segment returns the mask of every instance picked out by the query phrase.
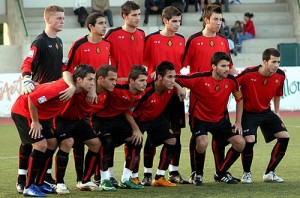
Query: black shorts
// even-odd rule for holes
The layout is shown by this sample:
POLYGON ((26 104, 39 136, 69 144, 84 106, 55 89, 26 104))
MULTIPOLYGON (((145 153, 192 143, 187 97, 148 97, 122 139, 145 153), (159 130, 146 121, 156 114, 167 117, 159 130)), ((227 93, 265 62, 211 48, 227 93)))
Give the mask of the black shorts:
POLYGON ((260 113, 256 113, 248 112, 244 110, 243 113, 242 120, 243 136, 254 135, 256 140, 254 141, 257 141, 257 130, 258 126, 259 126, 263 134, 266 143, 270 142, 275 139, 276 139, 274 135, 279 132, 286 131, 287 131, 287 129, 282 121, 274 112, 269 109, 260 113))
POLYGON ((173 133, 169 130, 169 125, 167 117, 162 114, 162 115, 157 118, 154 120, 147 122, 137 122, 138 126, 143 134, 146 130, 150 141, 150 143, 154 146, 158 146, 162 144, 166 140, 175 137, 173 133))
POLYGON ((101 118, 93 115, 91 119, 94 131, 101 141, 103 137, 104 136, 108 134, 111 134, 115 148, 125 143, 125 139, 126 139, 132 136, 132 129, 129 124, 124 118, 124 117, 123 113, 122 115, 112 118, 109 119, 105 118, 101 118))
POLYGON ((217 122, 207 122, 200 120, 196 118, 191 118, 190 121, 191 131, 194 138, 195 138, 202 135, 208 135, 208 132, 210 132, 215 140, 219 143, 226 144, 227 144, 227 140, 234 136, 240 134, 233 132, 233 130, 231 124, 227 118, 223 118, 221 121, 217 122))
POLYGON ((55 121, 54 130, 54 134, 57 139, 58 143, 59 143, 64 140, 72 137, 76 141, 83 142, 90 139, 97 138, 97 137, 92 128, 89 124, 85 119, 79 120, 65 120, 64 118, 60 117, 56 117, 55 121))
POLYGON ((184 102, 179 100, 177 94, 173 94, 167 106, 167 110, 169 113, 169 117, 170 129, 175 130, 179 130, 186 127, 185 122, 185 111, 184 102))
POLYGON ((11 116, 16 126, 22 143, 25 144, 32 144, 40 141, 44 139, 48 139, 55 138, 55 137, 52 131, 52 119, 41 121, 39 121, 42 126, 41 137, 34 139, 29 135, 29 133, 31 126, 31 119, 25 117, 21 115, 13 113, 11 113, 11 116))

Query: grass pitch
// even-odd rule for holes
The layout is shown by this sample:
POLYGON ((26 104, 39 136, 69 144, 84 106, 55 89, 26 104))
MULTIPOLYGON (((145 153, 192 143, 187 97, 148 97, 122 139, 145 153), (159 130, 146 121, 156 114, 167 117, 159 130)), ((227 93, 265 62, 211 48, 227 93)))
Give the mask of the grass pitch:
MULTIPOLYGON (((214 168, 214 163, 210 145, 207 150, 207 154, 204 171, 204 184, 200 188, 193 185, 180 185, 174 188, 150 187, 140 190, 127 190, 119 189, 115 192, 82 192, 75 188, 76 180, 72 153, 70 158, 65 179, 65 182, 71 193, 68 195, 47 195, 47 197, 129 197, 153 197, 157 198, 166 197, 193 197, 219 197, 217 198, 227 197, 300 197, 300 131, 300 118, 285 118, 284 121, 289 131, 291 137, 286 155, 275 172, 286 181, 279 184, 271 183, 264 183, 262 177, 270 158, 270 154, 275 141, 268 144, 265 143, 259 131, 258 142, 254 148, 254 158, 252 168, 253 184, 240 184, 232 185, 214 182, 213 178, 214 168)), ((20 141, 18 134, 14 125, 5 124, 7 125, 0 125, 0 131, 1 135, 0 144, 0 197, 24 197, 17 193, 15 187, 17 176, 18 158, 17 158, 20 141)), ((183 130, 181 139, 182 145, 182 151, 180 163, 180 172, 187 180, 190 174, 190 170, 188 144, 190 136, 189 127, 183 130)), ((120 179, 124 161, 124 156, 123 147, 116 148, 115 163, 114 168, 117 179, 120 179)), ((242 173, 242 168, 240 159, 231 167, 230 172, 237 177, 241 177, 242 173)), ((161 147, 158 147, 153 170, 154 174, 156 171, 159 154, 161 147)), ((143 163, 141 160, 140 173, 140 180, 143 176, 143 163)))

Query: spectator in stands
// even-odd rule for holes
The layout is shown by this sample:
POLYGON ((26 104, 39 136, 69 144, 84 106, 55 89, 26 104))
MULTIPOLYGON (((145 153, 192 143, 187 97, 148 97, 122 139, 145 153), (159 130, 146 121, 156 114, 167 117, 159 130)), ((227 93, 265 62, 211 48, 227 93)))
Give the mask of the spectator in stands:
POLYGON ((78 22, 82 28, 83 27, 84 27, 86 19, 88 15, 87 7, 88 3, 88 1, 86 0, 75 0, 74 3, 74 14, 78 16, 78 22))
POLYGON ((234 25, 231 29, 231 33, 229 37, 229 39, 231 39, 234 43, 234 49, 233 51, 236 56, 237 54, 237 52, 240 51, 240 47, 242 47, 238 45, 237 35, 242 33, 243 32, 243 28, 241 22, 238 20, 237 20, 234 25))
POLYGON ((163 9, 164 9, 165 5, 165 0, 145 0, 145 13, 144 26, 147 26, 148 24, 149 14, 161 14, 163 9))
POLYGON ((253 21, 250 19, 254 16, 253 13, 250 13, 248 12, 244 14, 244 20, 243 29, 244 31, 239 34, 237 34, 238 45, 242 46, 242 41, 254 38, 255 36, 255 29, 253 21))
POLYGON ((112 11, 108 8, 110 7, 110 3, 109 0, 92 0, 92 6, 93 12, 99 12, 105 15, 106 16, 110 27, 111 27, 115 26, 113 24, 113 18, 112 11))

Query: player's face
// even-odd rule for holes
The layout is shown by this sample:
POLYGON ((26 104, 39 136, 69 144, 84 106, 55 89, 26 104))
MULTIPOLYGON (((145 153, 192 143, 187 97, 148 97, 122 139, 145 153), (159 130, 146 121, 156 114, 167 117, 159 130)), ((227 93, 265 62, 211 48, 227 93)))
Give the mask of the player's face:
POLYGON ((83 79, 79 78, 78 81, 80 84, 81 88, 87 91, 88 91, 94 86, 95 74, 93 73, 88 73, 83 79))
POLYGON ((162 79, 162 84, 168 89, 173 89, 175 80, 176 74, 175 70, 167 70, 166 74, 165 75, 162 79))
POLYGON ((227 77, 229 72, 229 68, 230 62, 225 60, 221 60, 216 66, 214 64, 213 67, 214 73, 217 81, 218 80, 219 80, 227 77))
POLYGON ((46 17, 46 21, 48 26, 53 30, 57 32, 58 32, 62 31, 64 24, 64 19, 65 17, 64 12, 57 12, 53 15, 48 16, 50 17, 46 17))
POLYGON ((221 28, 222 20, 222 14, 214 13, 213 13, 210 18, 210 19, 205 18, 205 22, 206 26, 211 32, 215 32, 215 33, 219 32, 220 28, 221 28))
POLYGON ((173 32, 177 32, 179 29, 181 20, 181 16, 174 16, 169 20, 164 19, 164 22, 166 27, 168 31, 173 32))
POLYGON ((268 61, 264 61, 264 63, 270 73, 273 74, 276 72, 279 67, 280 63, 280 57, 276 57, 271 55, 269 60, 268 61))
POLYGON ((131 27, 136 27, 134 28, 138 27, 140 20, 141 16, 141 12, 139 8, 138 10, 133 10, 127 15, 123 15, 124 19, 126 24, 131 27))
POLYGON ((91 32, 95 33, 101 36, 104 36, 105 35, 107 26, 106 25, 106 18, 102 17, 100 17, 96 19, 95 27, 92 26, 91 32))
POLYGON ((117 73, 115 72, 109 71, 107 76, 104 78, 102 78, 101 82, 101 86, 105 89, 109 91, 113 91, 114 88, 116 84, 117 80, 117 73))
POLYGON ((139 77, 135 80, 130 79, 130 88, 131 86, 130 91, 131 89, 132 93, 136 93, 140 91, 141 92, 145 91, 147 83, 147 80, 148 76, 144 75, 139 75, 139 77))

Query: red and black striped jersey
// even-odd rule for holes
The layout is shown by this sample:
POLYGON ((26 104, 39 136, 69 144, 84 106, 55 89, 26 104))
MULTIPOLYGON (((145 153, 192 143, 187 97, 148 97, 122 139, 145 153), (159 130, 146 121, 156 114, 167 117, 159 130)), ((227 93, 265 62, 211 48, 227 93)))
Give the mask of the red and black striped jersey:
POLYGON ((147 121, 151 121, 157 118, 165 109, 171 97, 174 93, 174 89, 168 89, 166 88, 163 92, 159 94, 155 91, 155 87, 154 83, 151 83, 151 86, 148 87, 145 92, 146 92, 142 99, 141 99, 139 104, 137 106, 132 113, 133 117, 138 120, 143 122, 147 121))
POLYGON ((128 77, 129 71, 133 65, 143 65, 143 56, 144 44, 145 34, 143 30, 139 29, 132 33, 123 30, 122 27, 117 27, 119 28, 111 29, 106 33, 105 39, 110 42, 111 46, 111 64, 117 68, 118 72, 118 78, 124 77, 128 77))
POLYGON ((95 70, 96 71, 100 66, 105 64, 109 64, 110 43, 103 39, 98 43, 92 43, 88 41, 88 35, 87 35, 83 37, 74 42, 71 47, 68 54, 68 60, 67 65, 65 70, 70 72, 73 73, 75 67, 79 64, 87 64, 92 66, 95 70))
POLYGON ((163 61, 168 61, 174 64, 175 68, 177 74, 179 74, 182 67, 182 61, 185 45, 185 39, 183 36, 179 34, 175 34, 174 36, 170 37, 164 36, 160 34, 160 30, 156 32, 149 35, 145 38, 144 55, 144 63, 148 68, 148 74, 150 74, 154 72, 157 65, 158 65, 163 61))
POLYGON ((238 102, 242 100, 242 95, 239 89, 238 81, 231 75, 229 75, 225 78, 219 81, 215 80, 212 76, 212 72, 205 72, 203 73, 196 73, 188 75, 181 75, 176 77, 176 81, 182 86, 190 89, 190 99, 189 112, 190 116, 195 117, 200 120, 208 122, 217 122, 224 118, 228 103, 231 92, 234 96, 236 101, 238 102))
POLYGON ((244 107, 245 110, 251 112, 256 112, 258 113, 270 108, 271 102, 274 96, 283 96, 283 89, 285 78, 285 72, 279 69, 272 75, 267 77, 262 75, 258 72, 259 68, 263 66, 259 65, 259 66, 249 67, 245 69, 242 73, 237 76, 238 81, 243 95, 244 107))
POLYGON ((38 116, 39 120, 47 120, 56 116, 59 115, 64 108, 67 104, 67 102, 62 102, 59 98, 60 94, 59 93, 64 90, 68 88, 68 85, 64 82, 63 78, 58 80, 50 83, 46 83, 36 86, 35 90, 31 93, 28 95, 20 95, 12 107, 11 112, 14 113, 21 115, 28 118, 31 118, 29 110, 28 101, 28 97, 32 100, 33 104, 38 108, 38 116))
MULTIPOLYGON (((226 38, 220 35, 216 35, 215 37, 205 37, 201 31, 190 36, 186 44, 183 60, 183 66, 191 65, 190 66, 190 73, 199 72, 207 72, 211 70, 212 68, 211 63, 211 59, 214 53, 217 52, 224 52, 228 54, 230 57, 230 51, 228 42, 226 38)), ((232 68, 233 64, 231 60, 230 64, 230 68, 232 68)))

